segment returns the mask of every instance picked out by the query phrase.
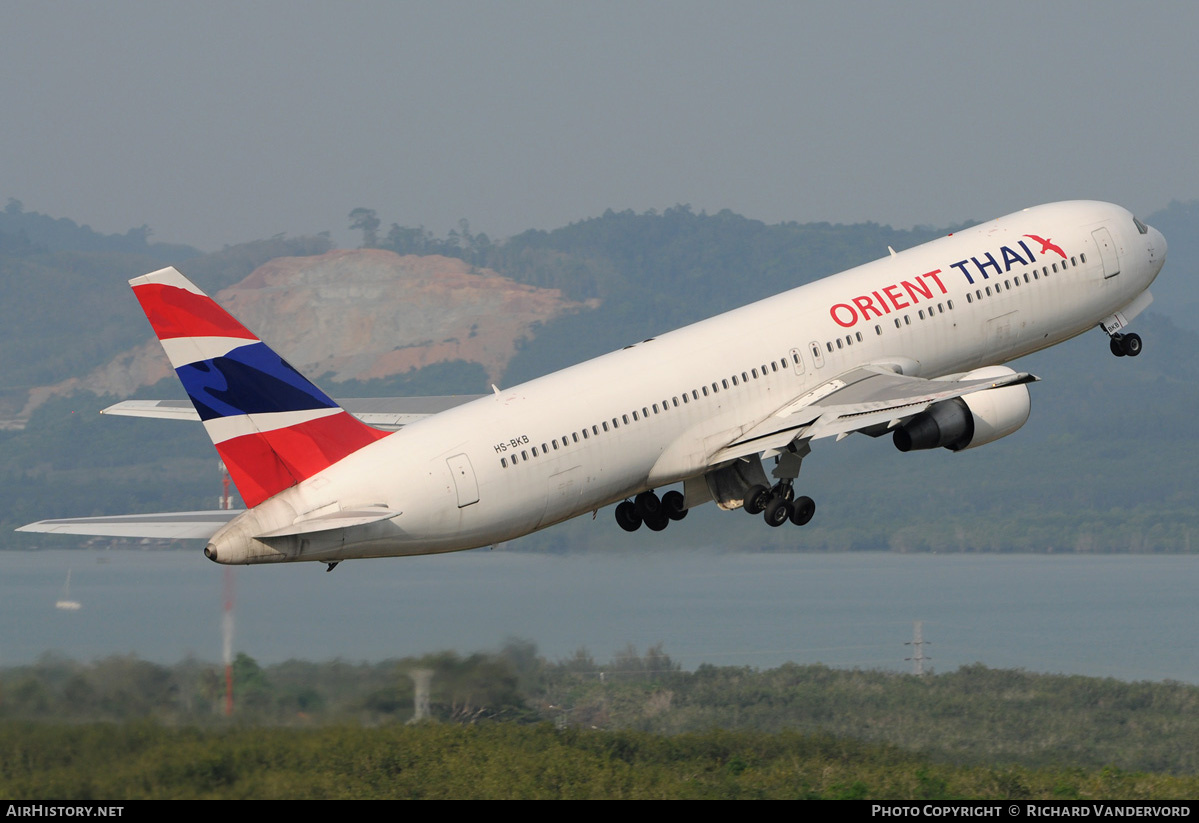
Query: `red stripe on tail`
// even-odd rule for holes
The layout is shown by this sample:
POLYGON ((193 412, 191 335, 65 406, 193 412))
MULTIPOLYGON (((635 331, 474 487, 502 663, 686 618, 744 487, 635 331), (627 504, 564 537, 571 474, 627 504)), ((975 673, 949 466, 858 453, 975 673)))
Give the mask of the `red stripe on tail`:
POLYGON ((230 337, 257 340, 256 336, 237 321, 208 296, 195 293, 172 285, 150 283, 135 286, 133 290, 159 340, 192 337, 230 337))
POLYGON ((247 507, 252 507, 307 478, 314 475, 367 445, 385 437, 388 433, 371 428, 345 411, 334 415, 263 433, 245 435, 215 444, 247 507))

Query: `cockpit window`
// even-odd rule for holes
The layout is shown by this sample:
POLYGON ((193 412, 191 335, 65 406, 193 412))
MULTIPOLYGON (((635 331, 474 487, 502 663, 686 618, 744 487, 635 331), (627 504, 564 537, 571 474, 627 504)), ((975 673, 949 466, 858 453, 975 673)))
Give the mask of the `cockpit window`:
POLYGON ((1144 223, 1134 216, 1133 221, 1137 228, 1139 233, 1143 235, 1148 233, 1148 227, 1144 223))

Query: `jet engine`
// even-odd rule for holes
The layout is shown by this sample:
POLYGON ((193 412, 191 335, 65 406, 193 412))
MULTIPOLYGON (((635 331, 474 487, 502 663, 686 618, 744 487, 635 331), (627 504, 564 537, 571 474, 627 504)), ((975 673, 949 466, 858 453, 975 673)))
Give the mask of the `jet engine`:
MULTIPOLYGON (((1027 421, 1030 413, 1031 401, 1026 385, 1020 384, 979 391, 934 404, 895 430, 893 440, 897 448, 902 452, 943 447, 955 452, 995 441, 1016 431, 1027 421)), ((1004 366, 992 366, 970 372, 961 380, 972 380, 1014 374, 1014 370, 1004 366)))

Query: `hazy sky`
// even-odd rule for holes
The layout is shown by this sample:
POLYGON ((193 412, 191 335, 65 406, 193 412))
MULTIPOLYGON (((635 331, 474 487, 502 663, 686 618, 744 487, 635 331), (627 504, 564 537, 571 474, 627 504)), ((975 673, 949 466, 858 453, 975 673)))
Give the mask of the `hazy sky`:
POLYGON ((357 243, 345 217, 354 206, 374 207, 382 220, 447 232, 462 216, 494 238, 628 208, 640 211, 683 203, 712 212, 727 208, 764 221, 876 221, 902 227, 987 218, 1048 200, 1083 197, 1113 200, 1142 213, 1199 196, 1198 2, 1059 2, 567 2, 31 2, 6 0, 0 9, 0 203, 13 196, 32 209, 118 233, 148 223, 156 239, 213 248, 285 232, 292 235, 328 230, 342 243, 357 243))

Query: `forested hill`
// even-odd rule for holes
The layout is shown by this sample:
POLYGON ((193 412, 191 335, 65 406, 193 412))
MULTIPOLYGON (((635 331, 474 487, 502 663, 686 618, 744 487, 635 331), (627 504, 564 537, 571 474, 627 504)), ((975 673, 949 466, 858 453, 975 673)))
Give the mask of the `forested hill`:
POLYGON ((87 225, 80 225, 67 218, 55 218, 35 212, 27 212, 19 200, 11 197, 0 215, 0 256, 8 257, 46 252, 116 252, 140 255, 165 263, 172 263, 200 256, 201 252, 186 245, 153 243, 148 242, 152 232, 146 225, 131 229, 123 235, 106 235, 95 232, 87 225))
MULTIPOLYGON (((1167 232, 1169 262, 1153 289, 1157 301, 1135 324, 1147 347, 1140 358, 1113 358, 1098 331, 1019 362, 1044 380, 1031 388, 1034 413, 1024 429, 998 443, 957 455, 941 451, 902 456, 887 442, 859 438, 821 445, 806 462, 799 485, 818 502, 817 520, 803 530, 763 528, 741 515, 702 510, 665 534, 617 532, 609 516, 575 521, 513 544, 514 548, 586 548, 620 543, 639 549, 690 542, 772 549, 1199 551, 1199 445, 1190 416, 1199 403, 1199 291, 1191 274, 1199 261, 1199 205, 1177 202, 1145 219, 1167 232)), ((509 385, 847 268, 926 241, 957 227, 898 230, 870 223, 850 226, 824 223, 768 225, 725 211, 710 216, 680 205, 660 213, 611 212, 551 231, 529 231, 496 243, 464 223, 444 237, 394 225, 386 232, 372 211, 356 208, 350 218, 367 245, 406 254, 441 254, 485 266, 525 284, 558 289, 593 308, 547 322, 524 341, 499 383, 509 385)), ((161 261, 142 231, 117 250, 85 251, 90 230, 67 223, 58 241, 27 228, 59 222, 10 205, 0 218, 0 279, 6 295, 0 310, 0 418, 22 408, 29 388, 83 375, 150 335, 124 281, 172 261, 210 292, 236 282, 273 257, 323 254, 332 246, 327 238, 272 238, 200 256, 180 246, 180 257, 161 261)), ((115 398, 79 396, 40 408, 24 431, 0 431, 0 523, 14 525, 47 517, 206 508, 217 485, 214 454, 199 428, 155 421, 101 419, 93 413, 115 398)), ((386 381, 338 387, 343 395, 486 392, 488 381, 477 364, 442 363, 386 381)), ((178 396, 178 386, 164 384, 145 396, 178 396)))
POLYGON ((406 253, 454 255, 531 285, 561 289, 566 296, 577 301, 599 298, 601 304, 593 312, 549 322, 509 367, 507 383, 522 381, 869 261, 887 254, 887 246, 905 250, 954 229, 898 230, 872 223, 850 225, 784 223, 771 226, 724 210, 712 216, 681 205, 660 212, 613 211, 551 231, 528 231, 500 243, 493 243, 484 235, 473 235, 465 222, 441 240, 426 231, 395 226, 384 236, 370 230, 370 210, 356 210, 356 226, 364 230, 364 244, 406 253))
MULTIPOLYGON (((601 299, 600 308, 583 316, 551 321, 510 366, 506 378, 509 383, 521 381, 887 255, 889 247, 905 250, 979 221, 965 220, 956 226, 898 229, 877 224, 785 223, 770 225, 725 210, 711 216, 682 204, 659 212, 612 211, 550 231, 527 231, 497 244, 483 234, 472 234, 466 220, 441 239, 424 229, 392 225, 385 234, 373 210, 357 208, 351 215, 351 227, 363 230, 363 245, 414 254, 439 254, 458 257, 532 285, 562 289, 573 300, 601 299)), ((1199 332, 1199 286, 1184 274, 1199 267, 1199 201, 1172 204, 1146 219, 1165 233, 1170 246, 1167 272, 1154 287, 1155 309, 1182 328, 1199 332)))

